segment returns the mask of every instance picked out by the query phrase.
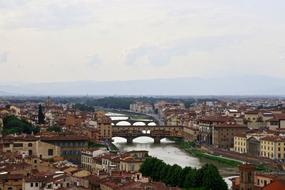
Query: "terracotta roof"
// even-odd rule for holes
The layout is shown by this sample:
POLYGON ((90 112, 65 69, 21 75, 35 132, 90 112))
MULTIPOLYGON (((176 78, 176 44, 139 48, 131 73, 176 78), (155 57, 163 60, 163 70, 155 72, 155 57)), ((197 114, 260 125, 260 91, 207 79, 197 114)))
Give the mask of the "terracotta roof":
POLYGON ((256 110, 253 110, 245 112, 245 114, 252 115, 260 114, 258 113, 261 111, 256 110))
POLYGON ((246 134, 239 134, 235 135, 235 137, 239 137, 246 138, 246 134))
POLYGON ((225 124, 218 124, 213 126, 216 128, 245 128, 246 130, 247 127, 243 125, 233 124, 229 124, 223 123, 225 124))
POLYGON ((83 141, 88 140, 88 137, 84 136, 67 135, 59 135, 57 136, 45 136, 41 137, 41 140, 46 141, 72 141, 70 140, 75 141, 83 141))
POLYGON ((223 123, 228 122, 235 122, 234 118, 230 117, 222 116, 205 116, 199 119, 198 120, 198 121, 203 122, 219 122, 223 123))
POLYGON ((266 141, 281 142, 285 142, 285 137, 277 136, 267 136, 261 139, 262 140, 266 141))
POLYGON ((282 180, 274 180, 274 181, 262 189, 265 190, 284 190, 285 188, 285 182, 282 180))

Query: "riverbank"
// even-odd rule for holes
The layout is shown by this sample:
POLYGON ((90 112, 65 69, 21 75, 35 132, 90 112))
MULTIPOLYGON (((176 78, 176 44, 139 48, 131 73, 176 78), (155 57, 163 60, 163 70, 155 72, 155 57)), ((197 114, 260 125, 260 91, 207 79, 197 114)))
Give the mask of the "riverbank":
POLYGON ((103 144, 97 143, 90 141, 88 143, 88 147, 91 148, 105 148, 109 151, 111 152, 115 152, 119 151, 118 147, 113 143, 112 142, 103 144))
POLYGON ((191 142, 185 142, 182 140, 175 140, 175 144, 181 149, 189 154, 190 154, 195 157, 200 158, 204 158, 213 161, 220 162, 218 163, 229 165, 227 166, 237 167, 244 162, 241 162, 243 161, 233 159, 220 156, 217 156, 206 153, 202 151, 195 146, 195 143, 191 142))
MULTIPOLYGON (((232 158, 219 155, 219 156, 211 154, 208 153, 204 151, 197 147, 196 147, 195 143, 191 142, 186 142, 182 140, 178 139, 172 139, 174 140, 177 147, 186 152, 192 156, 199 158, 205 159, 220 163, 221 164, 225 164, 225 165, 238 168, 241 164, 245 162, 245 161, 232 158)), ((257 171, 264 172, 271 172, 273 169, 263 164, 255 164, 256 168, 257 171)))

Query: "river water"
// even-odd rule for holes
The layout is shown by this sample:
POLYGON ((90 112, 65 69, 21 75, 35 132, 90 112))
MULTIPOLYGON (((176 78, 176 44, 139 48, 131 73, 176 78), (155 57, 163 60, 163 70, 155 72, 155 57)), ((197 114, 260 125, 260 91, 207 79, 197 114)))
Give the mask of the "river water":
MULTIPOLYGON (((166 139, 162 139, 160 144, 154 144, 153 138, 147 137, 141 137, 134 139, 132 144, 127 144, 126 139, 118 137, 113 137, 113 143, 122 151, 141 150, 145 150, 149 151, 149 155, 156 157, 171 165, 175 164, 179 165, 183 167, 189 166, 194 168, 198 168, 202 167, 205 163, 212 163, 218 168, 220 173, 224 178, 230 189, 231 187, 231 183, 229 179, 230 177, 239 175, 238 168, 233 167, 213 161, 206 159, 193 157, 184 151, 178 148, 173 141, 170 141, 166 139)), ((117 117, 127 116, 123 114, 115 114, 110 112, 109 115, 114 121, 117 117)))
POLYGON ((141 137, 134 139, 132 144, 127 144, 125 138, 113 137, 114 143, 121 151, 141 150, 145 150, 149 151, 149 155, 156 157, 171 165, 176 164, 182 167, 190 166, 194 168, 198 168, 202 167, 205 163, 211 163, 215 165, 219 170, 221 175, 224 177, 234 176, 238 174, 238 168, 233 167, 219 163, 206 159, 202 159, 194 157, 185 152, 177 147, 173 142, 166 139, 162 139, 160 144, 154 144, 152 138, 146 137, 141 137))

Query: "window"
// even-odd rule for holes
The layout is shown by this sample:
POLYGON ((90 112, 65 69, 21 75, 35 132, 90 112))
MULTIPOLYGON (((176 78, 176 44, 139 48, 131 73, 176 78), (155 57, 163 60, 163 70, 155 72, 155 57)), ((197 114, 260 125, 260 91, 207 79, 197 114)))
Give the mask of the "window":
POLYGON ((53 149, 48 149, 48 156, 53 156, 53 149))
POLYGON ((28 147, 32 147, 32 143, 28 143, 28 147))
POLYGON ((38 187, 38 183, 35 183, 35 187, 38 187))
POLYGON ((6 147, 10 147, 10 144, 5 143, 4 146, 4 147, 8 148, 6 147))
POLYGON ((23 144, 21 143, 14 143, 14 147, 23 147, 23 144))
POLYGON ((30 183, 30 187, 33 187, 33 183, 30 183))

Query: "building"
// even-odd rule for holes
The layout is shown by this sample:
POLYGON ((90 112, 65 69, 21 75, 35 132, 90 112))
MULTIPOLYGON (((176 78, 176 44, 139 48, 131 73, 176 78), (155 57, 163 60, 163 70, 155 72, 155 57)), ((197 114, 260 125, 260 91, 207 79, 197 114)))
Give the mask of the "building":
POLYGON ((149 114, 153 114, 154 112, 153 105, 152 105, 148 103, 140 102, 136 102, 132 104, 130 104, 130 111, 140 113, 149 114))
POLYGON ((229 149, 233 147, 234 147, 234 136, 236 136, 238 134, 245 134, 248 129, 246 126, 234 124, 228 124, 224 123, 226 124, 221 124, 213 125, 212 132, 212 144, 218 148, 229 149))
MULTIPOLYGON (((107 151, 106 150, 98 149, 86 149, 81 151, 81 164, 82 168, 86 169, 87 170, 93 172, 97 170, 95 169, 99 167, 95 165, 98 163, 96 159, 93 159, 99 157, 102 155, 107 153, 107 151)), ((101 165, 101 163, 98 164, 101 165)))
POLYGON ((24 189, 22 187, 23 179, 23 175, 17 174, 0 173, 0 189, 7 190, 20 190, 24 189))
POLYGON ((260 156, 261 149, 261 145, 260 140, 265 137, 271 136, 275 136, 276 135, 274 131, 268 130, 262 130, 264 131, 258 130, 250 130, 252 131, 248 131, 247 134, 240 134, 235 136, 234 139, 234 146, 233 151, 244 154, 247 154, 255 156, 260 156))
POLYGON ((84 121, 84 118, 80 115, 76 115, 75 111, 74 113, 68 113, 66 116, 65 126, 70 128, 72 127, 76 127, 81 126, 84 121))
POLYGON ((249 152, 247 150, 247 138, 246 134, 237 134, 239 135, 235 135, 234 138, 234 151, 240 153, 245 153, 249 152))
MULTIPOLYGON (((67 160, 72 162, 76 164, 80 164, 81 160, 81 150, 84 149, 88 148, 88 138, 83 136, 79 136, 64 134, 60 135, 54 136, 49 136, 41 137, 41 141, 46 143, 51 144, 55 146, 60 147, 60 156, 67 160)), ((55 153, 52 151, 48 153, 52 155, 55 153)))
POLYGON ((259 173, 255 171, 255 167, 251 164, 244 164, 240 166, 240 175, 239 177, 235 177, 231 179, 232 183, 232 190, 281 190, 285 189, 285 184, 284 175, 280 175, 268 173, 259 173))
POLYGON ((262 138, 260 141, 261 146, 260 151, 260 156, 268 158, 275 160, 280 160, 285 161, 285 138, 284 136, 280 136, 274 135, 276 136, 270 136, 262 138))
POLYGON ((251 111, 245 112, 245 115, 244 116, 246 121, 249 128, 254 129, 265 128, 266 126, 266 122, 263 120, 264 116, 261 111, 255 110, 251 111))
POLYGON ((254 188, 254 175, 255 167, 253 165, 249 164, 244 164, 239 167, 240 173, 240 189, 243 190, 253 190, 254 188))
POLYGON ((125 157, 120 159, 120 167, 119 165, 120 171, 133 172, 139 172, 140 167, 143 162, 143 160, 132 158, 134 157, 128 156, 130 157, 125 157))
POLYGON ((273 114, 273 117, 272 118, 267 120, 266 123, 266 125, 269 129, 274 130, 285 130, 285 115, 284 113, 282 114, 273 114))
POLYGON ((198 141, 201 143, 208 144, 206 145, 211 145, 213 144, 213 140, 215 140, 213 136, 213 127, 225 124, 232 125, 236 124, 235 120, 231 117, 219 116, 204 116, 198 119, 197 118, 197 123, 199 130, 198 141))
POLYGON ((61 152, 61 150, 59 146, 54 144, 49 143, 41 140, 40 138, 32 136, 24 136, 14 137, 8 136, 10 137, 5 137, 3 141, 3 151, 6 152, 17 152, 24 156, 36 156, 42 159, 50 159, 57 156, 60 156, 61 152))
POLYGON ((96 112, 95 116, 95 120, 97 123, 97 130, 96 128, 97 136, 97 140, 100 141, 111 141, 112 137, 112 120, 107 116, 104 113, 100 112, 96 112))
POLYGON ((241 112, 239 110, 233 109, 228 109, 225 111, 225 115, 229 117, 240 117, 241 116, 241 112))

